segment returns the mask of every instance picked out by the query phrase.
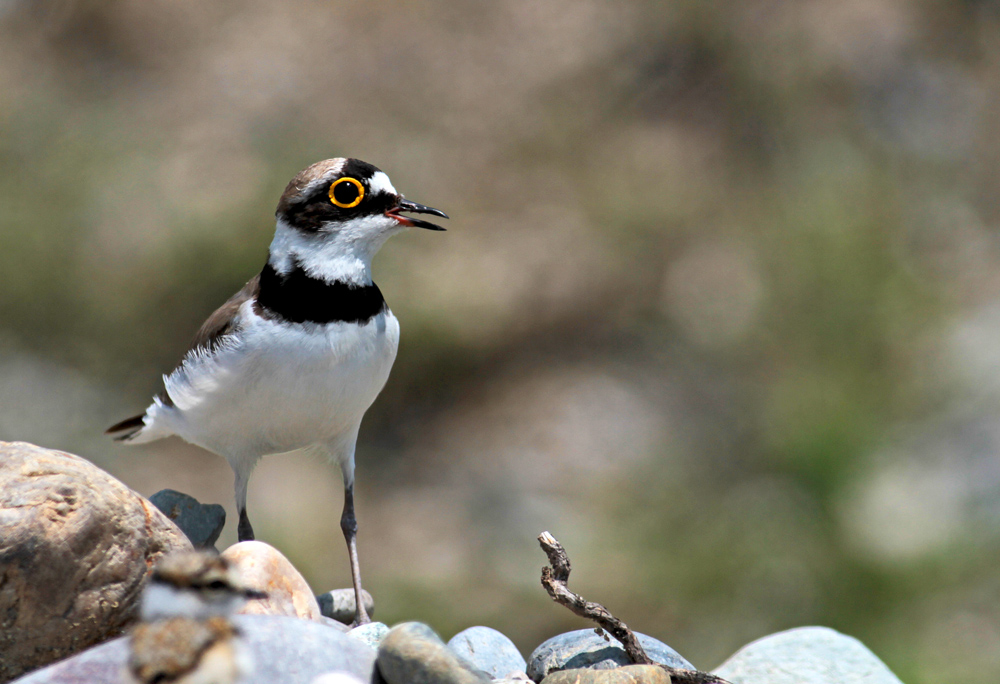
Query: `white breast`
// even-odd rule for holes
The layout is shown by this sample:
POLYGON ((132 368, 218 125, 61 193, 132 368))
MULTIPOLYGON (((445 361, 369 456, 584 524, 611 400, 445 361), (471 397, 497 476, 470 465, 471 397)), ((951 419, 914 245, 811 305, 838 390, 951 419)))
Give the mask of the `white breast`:
POLYGON ((386 382, 397 351, 400 325, 388 309, 365 323, 291 324, 261 318, 254 311, 250 300, 240 308, 240 331, 211 354, 189 355, 181 366, 164 381, 175 406, 168 418, 171 430, 185 439, 232 459, 284 452, 332 441, 356 428, 386 382))

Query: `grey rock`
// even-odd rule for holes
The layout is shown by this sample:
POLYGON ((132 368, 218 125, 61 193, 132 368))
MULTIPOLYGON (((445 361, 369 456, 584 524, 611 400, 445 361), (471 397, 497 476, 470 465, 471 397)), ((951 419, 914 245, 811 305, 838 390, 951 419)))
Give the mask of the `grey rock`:
POLYGON ((630 665, 611 669, 572 669, 556 671, 546 677, 541 684, 672 684, 672 678, 664 669, 657 665, 630 665))
POLYGON ((883 662, 858 640, 825 627, 802 627, 767 636, 743 647, 713 673, 735 684, 902 684, 883 662))
MULTIPOLYGON (((583 668, 592 669, 610 669, 632 664, 619 642, 609 635, 607 640, 592 629, 585 629, 565 633, 551 638, 538 646, 528 659, 527 673, 532 680, 538 682, 551 673, 558 670, 583 668)), ((692 665, 667 645, 647 635, 636 633, 637 638, 651 659, 655 662, 677 668, 694 669, 692 665)))
POLYGON ((378 650, 378 670, 386 684, 491 684, 492 680, 486 673, 474 669, 464 662, 425 624, 414 622, 398 624, 390 630, 383 640, 378 650))
POLYGON ((456 634, 447 644, 455 653, 476 668, 487 673, 494 678, 504 677, 513 672, 526 671, 526 662, 512 641, 499 631, 485 626, 474 626, 456 634))
POLYGON ((332 672, 330 673, 325 673, 314 679, 310 684, 366 684, 352 674, 340 672, 332 672))
POLYGON ((213 548, 224 527, 226 518, 225 508, 218 504, 202 504, 189 495, 169 489, 164 489, 150 496, 149 500, 181 529, 196 548, 213 548))
POLYGON ((351 629, 346 633, 352 637, 358 639, 376 650, 389 631, 388 626, 380 622, 370 622, 351 629))
POLYGON ((527 684, 532 682, 525 671, 518 671, 516 672, 511 672, 502 677, 494 679, 493 684, 527 684))
POLYGON ((349 625, 325 616, 320 616, 318 622, 332 628, 344 633, 350 632, 351 628, 349 625))
POLYGON ((20 442, 0 442, 0 565, 3 569, 0 596, 0 681, 5 681, 121 634, 136 619, 139 595, 152 566, 166 553, 193 548, 182 532, 147 500, 89 462, 77 456, 20 442))
MULTIPOLYGON (((375 650, 344 634, 319 623, 285 616, 259 615, 238 615, 232 619, 241 631, 254 660, 253 674, 243 684, 311 684, 316 677, 331 672, 346 673, 368 683, 372 679, 376 654, 375 650)), ((16 684, 120 684, 122 670, 128 657, 128 637, 121 637, 18 679, 16 684)))
MULTIPOLYGON (((346 624, 351 624, 354 620, 356 612, 355 603, 355 596, 353 588, 336 589, 317 596, 321 614, 346 624)), ((364 604, 369 617, 374 617, 374 602, 368 591, 362 590, 364 604)))

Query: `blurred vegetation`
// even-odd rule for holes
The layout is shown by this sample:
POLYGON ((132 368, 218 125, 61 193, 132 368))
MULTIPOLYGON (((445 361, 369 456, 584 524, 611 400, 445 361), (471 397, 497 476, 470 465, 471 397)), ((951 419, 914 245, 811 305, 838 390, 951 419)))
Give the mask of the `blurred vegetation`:
MULTIPOLYGON (((26 439, 86 455, 147 494, 169 485, 231 506, 225 464, 178 443, 129 452, 102 440, 100 429, 145 404, 205 316, 261 267, 273 228, 273 207, 288 177, 318 158, 353 155, 382 167, 406 196, 450 212, 449 233, 409 235, 387 245, 375 263, 376 278, 402 323, 403 342, 389 385, 366 419, 358 452, 362 562, 382 620, 425 619, 446 636, 475 622, 503 629, 524 649, 579 622, 550 606, 536 579, 543 559, 533 537, 547 527, 566 545, 575 564, 574 587, 708 669, 749 640, 792 626, 818 622, 861 638, 909 684, 938 682, 945 671, 970 683, 1000 680, 1000 302, 997 181, 1000 151, 1000 3, 989 0, 690 1, 366 5, 309 1, 188 3, 5 0, 0 12, 0 439, 26 439)), ((265 463, 250 490, 261 532, 303 568, 318 591, 346 582, 347 565, 337 524, 340 486, 334 469, 291 455, 265 463)))

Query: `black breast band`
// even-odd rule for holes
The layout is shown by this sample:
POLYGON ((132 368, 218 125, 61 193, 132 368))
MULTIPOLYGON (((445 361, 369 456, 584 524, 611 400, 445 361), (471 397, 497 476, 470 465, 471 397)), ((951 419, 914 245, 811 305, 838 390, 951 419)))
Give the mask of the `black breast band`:
POLYGON ((295 263, 292 271, 286 274, 278 274, 269 262, 260 274, 259 289, 254 305, 258 314, 267 317, 278 317, 296 323, 366 322, 388 308, 379 288, 374 284, 359 286, 339 281, 329 282, 309 276, 299 264, 295 263))

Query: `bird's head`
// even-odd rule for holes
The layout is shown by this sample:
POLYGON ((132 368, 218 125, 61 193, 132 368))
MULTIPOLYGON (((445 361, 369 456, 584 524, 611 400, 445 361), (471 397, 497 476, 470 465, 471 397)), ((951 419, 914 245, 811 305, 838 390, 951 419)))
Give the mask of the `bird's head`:
POLYGON ((202 619, 218 615, 228 615, 238 610, 249 599, 266 598, 266 594, 248 587, 242 583, 234 566, 224 558, 215 553, 198 551, 172 553, 166 556, 157 564, 143 593, 141 605, 141 618, 146 621, 175 617, 202 619))
POLYGON ((298 230, 307 233, 348 232, 358 239, 373 238, 411 226, 441 231, 446 229, 423 219, 404 216, 401 212, 433 215, 448 218, 444 212, 406 199, 397 192, 386 174, 371 164, 357 159, 334 158, 318 162, 304 169, 290 181, 280 199, 276 213, 277 219, 298 230))
POLYGON ((290 181, 281 197, 276 210, 277 230, 271 248, 271 261, 279 273, 286 272, 292 261, 304 265, 312 276, 353 279, 354 259, 366 272, 371 259, 388 238, 410 226, 440 231, 446 230, 431 222, 403 214, 425 214, 448 218, 444 212, 409 200, 397 191, 386 174, 371 164, 352 158, 335 158, 318 162, 304 169, 290 181))

